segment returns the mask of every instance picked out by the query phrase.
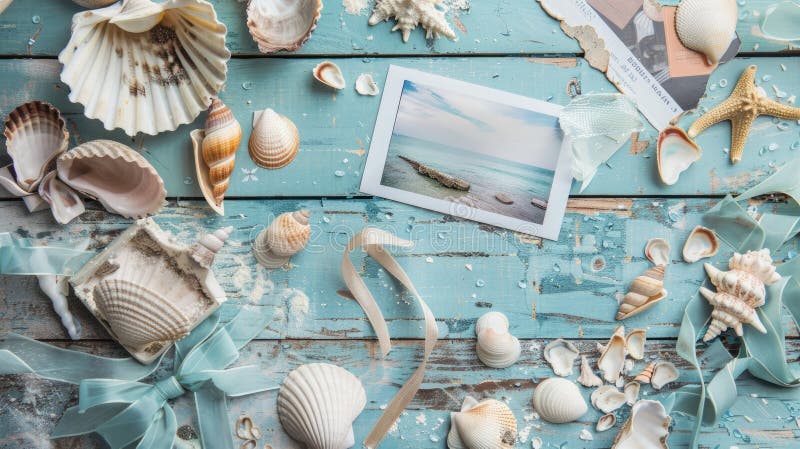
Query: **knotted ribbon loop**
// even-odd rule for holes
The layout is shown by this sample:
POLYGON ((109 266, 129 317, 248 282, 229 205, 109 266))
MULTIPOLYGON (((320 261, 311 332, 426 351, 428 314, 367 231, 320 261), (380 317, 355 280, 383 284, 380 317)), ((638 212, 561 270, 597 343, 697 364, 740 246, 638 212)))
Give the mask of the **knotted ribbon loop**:
POLYGON ((341 264, 341 270, 346 285, 366 314, 378 338, 381 349, 384 356, 390 351, 391 346, 388 328, 383 316, 372 295, 350 260, 351 251, 360 247, 401 283, 416 299, 422 309, 425 321, 425 337, 423 361, 390 402, 364 442, 364 446, 371 449, 375 448, 416 394, 422 383, 428 359, 437 341, 438 331, 433 314, 415 288, 409 277, 383 245, 410 248, 414 243, 399 238, 383 230, 368 227, 354 236, 346 247, 341 264))
POLYGON ((168 400, 177 398, 183 395, 185 391, 181 384, 174 375, 156 382, 153 386, 158 392, 164 400, 168 400))

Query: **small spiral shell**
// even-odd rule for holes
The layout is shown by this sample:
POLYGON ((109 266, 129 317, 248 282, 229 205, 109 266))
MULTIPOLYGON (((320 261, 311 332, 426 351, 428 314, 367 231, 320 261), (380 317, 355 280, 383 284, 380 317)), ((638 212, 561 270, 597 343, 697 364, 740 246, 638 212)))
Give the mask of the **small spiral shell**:
POLYGON ((299 134, 296 126, 292 121, 271 109, 267 109, 256 113, 254 120, 253 131, 248 143, 249 154, 254 163, 265 169, 279 169, 291 163, 296 156, 299 146, 299 134))
POLYGON ((209 180, 213 187, 213 195, 217 206, 221 205, 225 193, 229 186, 235 163, 235 153, 241 141, 242 131, 231 110, 222 102, 218 99, 214 99, 209 109, 208 116, 206 120, 204 137, 202 143, 202 157, 209 170, 209 180))
POLYGON ((619 307, 616 319, 621 320, 631 317, 643 311, 652 306, 665 297, 667 293, 663 284, 665 269, 665 265, 659 265, 647 270, 644 274, 636 278, 631 285, 629 291, 624 297, 623 301, 619 307))
POLYGON ((278 268, 286 264, 292 256, 304 248, 310 236, 309 213, 306 209, 279 215, 271 224, 256 237, 254 244, 254 254, 258 262, 267 268, 278 268))

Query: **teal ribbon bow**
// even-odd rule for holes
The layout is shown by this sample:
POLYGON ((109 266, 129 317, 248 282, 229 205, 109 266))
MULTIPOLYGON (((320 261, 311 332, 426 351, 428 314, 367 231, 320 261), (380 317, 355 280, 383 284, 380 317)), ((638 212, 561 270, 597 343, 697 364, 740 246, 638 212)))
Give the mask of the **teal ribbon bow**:
POLYGON ((228 417, 226 399, 275 389, 256 365, 227 368, 238 359, 240 349, 257 336, 272 316, 263 308, 241 310, 228 324, 220 325, 218 312, 206 320, 186 337, 176 343, 173 373, 152 384, 136 381, 152 374, 160 364, 161 359, 149 365, 141 365, 132 358, 110 359, 55 347, 11 333, 0 345, 0 374, 33 373, 45 378, 79 385, 79 405, 66 411, 51 435, 51 439, 94 433, 101 435, 112 449, 169 449, 173 447, 177 426, 175 414, 167 402, 190 391, 194 395, 201 442, 207 449, 234 449, 233 436, 228 417))
MULTIPOLYGON (((768 331, 765 335, 746 325, 737 357, 732 357, 717 339, 708 347, 702 357, 706 367, 712 369, 719 368, 709 383, 705 383, 700 366, 701 359, 696 352, 696 344, 703 335, 700 331, 709 323, 712 307, 698 294, 688 303, 683 317, 676 349, 679 355, 693 366, 699 377, 699 384, 684 386, 668 399, 671 410, 698 417, 692 440, 692 447, 697 447, 701 425, 713 425, 733 405, 738 395, 735 380, 746 370, 756 378, 781 387, 800 387, 800 376, 786 359, 785 338, 781 321, 781 314, 784 307, 796 323, 800 324, 800 256, 776 268, 783 280, 766 287, 767 295, 766 304, 756 310, 768 331)), ((761 195, 772 193, 784 193, 800 204, 800 159, 788 163, 764 181, 736 198, 729 195, 704 215, 704 224, 715 230, 719 238, 738 252, 768 248, 774 252, 800 231, 800 210, 796 209, 790 214, 766 213, 757 220, 749 215, 739 202, 761 195)))

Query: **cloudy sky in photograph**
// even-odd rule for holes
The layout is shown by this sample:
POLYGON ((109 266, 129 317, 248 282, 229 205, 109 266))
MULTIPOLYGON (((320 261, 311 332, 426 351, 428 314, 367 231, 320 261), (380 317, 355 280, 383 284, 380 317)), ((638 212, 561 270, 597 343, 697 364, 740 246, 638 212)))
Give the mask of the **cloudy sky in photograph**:
POLYGON ((395 124, 394 133, 501 158, 554 170, 556 166, 561 142, 561 134, 557 124, 557 118, 532 111, 474 97, 467 93, 432 87, 406 80, 404 86, 395 124))

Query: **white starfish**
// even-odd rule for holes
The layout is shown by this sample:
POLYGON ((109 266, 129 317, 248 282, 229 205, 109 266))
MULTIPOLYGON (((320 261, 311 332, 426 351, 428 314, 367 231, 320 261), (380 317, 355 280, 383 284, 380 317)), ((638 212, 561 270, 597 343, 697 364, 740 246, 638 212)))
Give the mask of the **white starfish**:
POLYGON ((419 24, 427 30, 426 38, 436 37, 442 35, 454 40, 456 36, 444 16, 444 12, 436 8, 440 0, 377 0, 369 20, 370 26, 394 17, 396 24, 391 31, 401 30, 403 42, 407 42, 411 32, 419 24))
POLYGON ((251 170, 249 170, 245 168, 241 168, 241 169, 244 174, 243 181, 241 182, 245 183, 252 180, 253 181, 258 181, 258 179, 256 175, 255 174, 257 170, 257 168, 255 168, 251 170))

